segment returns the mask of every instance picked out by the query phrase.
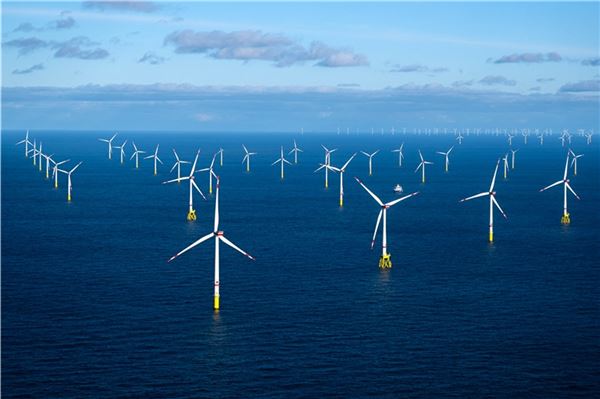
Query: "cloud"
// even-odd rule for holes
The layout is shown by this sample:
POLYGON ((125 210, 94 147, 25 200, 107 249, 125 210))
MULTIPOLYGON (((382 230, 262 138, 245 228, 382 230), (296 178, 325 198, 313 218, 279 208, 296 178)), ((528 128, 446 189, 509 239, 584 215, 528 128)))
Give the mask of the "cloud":
POLYGON ((161 64, 165 61, 165 58, 157 55, 152 52, 146 52, 138 61, 138 63, 147 63, 152 65, 156 65, 161 64))
POLYGON ((98 47, 94 49, 82 49, 82 47, 91 47, 96 46, 100 43, 94 42, 84 36, 78 36, 62 42, 52 41, 45 41, 35 37, 16 39, 3 43, 4 46, 14 47, 18 49, 19 55, 25 55, 42 48, 50 48, 55 50, 54 58, 75 58, 85 60, 94 60, 106 58, 110 55, 106 50, 98 47))
POLYGON ((541 83, 552 82, 556 80, 553 78, 539 78, 535 80, 537 81, 535 82, 541 83))
POLYGON ((12 74, 29 74, 36 71, 43 70, 44 68, 43 64, 37 64, 25 69, 17 69, 13 70, 12 74))
POLYGON ((590 66, 600 66, 600 57, 592 57, 594 58, 589 58, 582 60, 581 64, 583 65, 590 66))
POLYGON ((136 0, 131 1, 123 0, 111 0, 109 1, 83 1, 82 6, 87 9, 94 9, 102 11, 112 10, 117 11, 127 11, 149 13, 156 11, 159 7, 156 3, 148 1, 136 0))
POLYGON ((65 18, 56 20, 52 22, 50 26, 55 29, 69 29, 75 26, 76 23, 74 18, 73 18, 69 16, 65 18))
POLYGON ((489 75, 485 77, 478 81, 478 83, 485 85, 491 86, 492 85, 496 85, 515 86, 517 81, 508 79, 506 77, 498 75, 489 75))
POLYGON ((49 43, 45 41, 35 37, 31 37, 27 38, 20 38, 11 40, 3 43, 3 46, 14 47, 18 49, 19 55, 25 55, 39 49, 48 47, 49 43))
POLYGON ((73 28, 76 24, 74 17, 66 16, 69 13, 64 11, 60 13, 61 18, 50 22, 44 27, 36 27, 32 24, 28 22, 22 23, 15 28, 12 32, 40 32, 50 30, 61 30, 73 28))
POLYGON ((598 93, 534 93, 526 95, 499 91, 492 89, 455 88, 439 85, 406 85, 376 90, 350 90, 328 86, 301 87, 297 86, 196 86, 188 84, 163 84, 141 85, 122 84, 118 85, 88 85, 68 88, 52 87, 3 87, 3 128, 14 129, 30 126, 30 128, 63 129, 67 126, 72 129, 102 130, 115 127, 116 122, 119 129, 172 130, 174 126, 181 131, 215 130, 215 123, 207 119, 213 118, 220 131, 248 131, 281 132, 293 126, 303 126, 306 131, 326 131, 335 132, 338 126, 355 126, 364 132, 370 130, 370 121, 377 120, 380 126, 398 126, 398 119, 407 126, 417 127, 444 126, 505 126, 507 121, 518 120, 526 125, 567 126, 575 119, 581 126, 598 127, 598 93), (324 119, 322 112, 332 113, 324 119))
POLYGON ((16 27, 13 31, 14 32, 30 32, 38 30, 38 29, 34 27, 31 23, 27 22, 26 23, 22 23, 16 27))
POLYGON ((436 73, 447 72, 448 68, 439 67, 435 68, 430 68, 426 66, 418 64, 405 65, 403 66, 397 64, 389 71, 394 72, 400 72, 404 73, 415 72, 427 72, 436 73))
POLYGON ((57 50, 54 54, 54 58, 75 58, 85 60, 95 60, 107 58, 110 54, 105 49, 97 48, 89 50, 81 47, 86 47, 95 46, 99 44, 92 41, 88 38, 84 36, 78 36, 64 42, 56 43, 52 47, 57 50))
POLYGON ((581 81, 574 83, 568 83, 560 87, 559 92, 570 92, 574 93, 581 92, 600 92, 600 80, 587 80, 585 81, 581 81))
POLYGON ((203 122, 208 122, 214 120, 214 116, 210 114, 204 113, 197 113, 193 116, 196 121, 203 122))
POLYGON ((165 37, 164 45, 173 45, 177 54, 205 54, 214 59, 230 59, 246 61, 257 60, 272 61, 277 67, 285 67, 308 61, 317 61, 314 65, 325 67, 343 67, 369 65, 365 55, 357 54, 348 49, 335 49, 321 42, 314 42, 307 48, 295 41, 282 35, 250 30, 229 32, 218 31, 202 32, 195 32, 191 30, 174 31, 165 37))
POLYGON ((473 85, 475 83, 474 80, 464 80, 460 81, 456 81, 452 83, 452 87, 457 88, 465 87, 469 87, 473 85))
POLYGON ((530 63, 553 62, 558 62, 562 60, 562 57, 558 53, 554 52, 547 53, 525 53, 506 55, 499 58, 492 62, 498 64, 509 63, 530 63))

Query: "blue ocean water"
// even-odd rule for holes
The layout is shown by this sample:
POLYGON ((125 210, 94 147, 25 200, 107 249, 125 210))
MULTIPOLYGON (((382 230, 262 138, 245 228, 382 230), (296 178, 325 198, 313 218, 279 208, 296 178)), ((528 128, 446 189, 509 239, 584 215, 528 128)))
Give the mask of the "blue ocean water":
MULTIPOLYGON (((24 132, 2 132, 2 396, 7 398, 28 397, 61 398, 132 397, 180 398, 278 397, 592 397, 600 394, 600 243, 600 147, 575 136, 571 148, 586 155, 579 159, 578 174, 570 180, 581 201, 569 197, 572 225, 561 226, 562 189, 538 190, 562 177, 566 152, 556 136, 547 137, 543 147, 531 136, 527 145, 515 138, 516 167, 505 181, 499 173, 495 191, 508 220, 495 213, 495 244, 487 244, 488 204, 486 198, 459 204, 459 199, 488 189, 496 160, 508 150, 505 137, 469 136, 458 146, 452 136, 378 135, 119 133, 116 144, 127 138, 149 153, 160 142, 159 176, 153 176, 150 159, 136 171, 132 160, 120 166, 117 152, 109 162, 105 144, 97 140, 109 132, 30 132, 54 157, 84 163, 73 175, 73 202, 67 203, 64 175, 57 189, 23 157, 23 148, 14 146, 24 132), (221 178, 221 228, 229 239, 257 258, 256 263, 221 245, 221 312, 212 312, 214 244, 207 242, 168 264, 169 257, 212 230, 214 195, 204 201, 195 196, 198 221, 186 222, 188 185, 161 185, 171 177, 172 148, 189 161, 200 147, 199 167, 206 167, 217 148, 224 147, 224 165, 214 168, 221 178), (379 207, 353 179, 357 175, 386 202, 397 197, 392 187, 399 182, 406 192, 420 191, 420 195, 392 207, 388 213, 388 243, 394 265, 390 271, 378 270, 379 250, 369 247, 379 207), (374 159, 374 176, 368 176, 368 159, 359 153, 345 174, 345 207, 338 208, 338 175, 330 176, 330 188, 324 189, 324 174, 312 172, 324 158, 320 144, 340 149, 332 155, 332 165, 340 166, 353 152, 382 150, 374 159), (286 167, 286 180, 279 180, 279 167, 271 167, 282 144, 288 152, 295 137, 303 151, 296 166, 286 167), (418 149, 432 162, 424 186, 416 172, 418 149), (259 154, 251 159, 251 173, 244 172, 242 143, 259 154), (448 174, 442 171, 443 157, 434 153, 454 145, 448 174), (404 141, 405 159, 401 169, 392 150, 404 141)), ((198 174, 198 185, 207 193, 208 175, 198 174)))

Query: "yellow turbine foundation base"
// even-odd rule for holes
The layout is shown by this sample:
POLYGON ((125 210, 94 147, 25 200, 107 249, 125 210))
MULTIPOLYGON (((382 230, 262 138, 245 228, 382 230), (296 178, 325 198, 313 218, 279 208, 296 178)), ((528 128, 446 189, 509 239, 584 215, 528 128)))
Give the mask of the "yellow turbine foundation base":
POLYGON ((379 262, 379 268, 384 269, 388 269, 392 267, 391 256, 391 254, 381 255, 379 262))
POLYGON ((214 296, 214 310, 219 310, 220 304, 220 297, 218 296, 214 296))
POLYGON ((195 210, 192 210, 188 212, 187 216, 187 220, 190 221, 195 221, 197 217, 196 218, 196 214, 195 210))
POLYGON ((570 224, 570 214, 568 213, 566 214, 564 214, 561 219, 561 223, 565 225, 570 224))

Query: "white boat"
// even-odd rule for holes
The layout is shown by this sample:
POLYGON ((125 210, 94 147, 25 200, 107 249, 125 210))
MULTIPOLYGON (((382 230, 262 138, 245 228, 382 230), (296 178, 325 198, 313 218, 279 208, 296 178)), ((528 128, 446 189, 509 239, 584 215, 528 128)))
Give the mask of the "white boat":
POLYGON ((394 188, 394 192, 397 193, 402 193, 403 191, 403 189, 401 185, 397 184, 394 188))

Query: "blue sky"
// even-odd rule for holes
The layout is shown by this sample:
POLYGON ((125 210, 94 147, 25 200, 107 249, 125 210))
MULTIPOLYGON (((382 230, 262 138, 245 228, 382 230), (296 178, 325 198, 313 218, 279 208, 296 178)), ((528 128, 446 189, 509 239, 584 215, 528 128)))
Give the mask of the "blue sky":
POLYGON ((425 3, 391 2, 371 4, 352 2, 268 3, 150 2, 143 1, 89 2, 2 2, 2 48, 3 128, 151 129, 204 130, 256 130, 293 131, 302 128, 322 131, 348 127, 363 129, 386 127, 514 127, 521 126, 598 128, 598 97, 600 92, 599 9, 598 2, 570 3, 475 3, 425 3))

